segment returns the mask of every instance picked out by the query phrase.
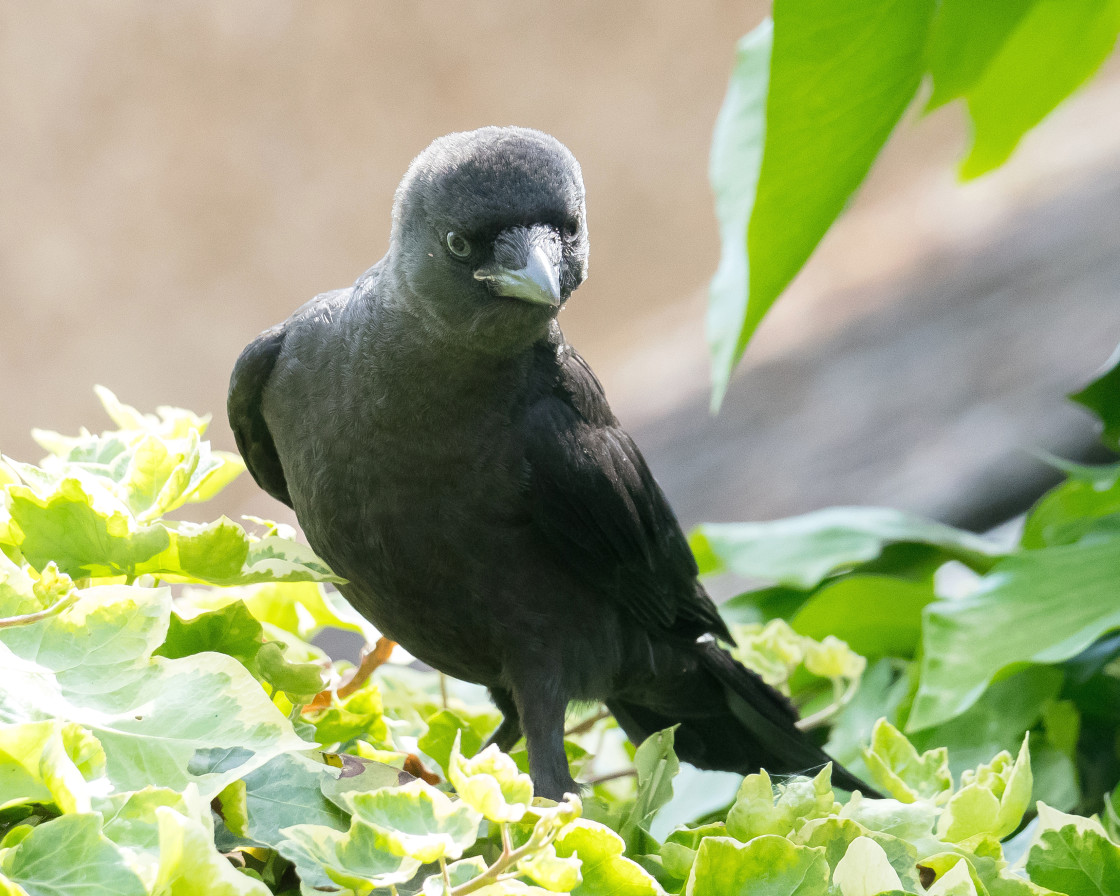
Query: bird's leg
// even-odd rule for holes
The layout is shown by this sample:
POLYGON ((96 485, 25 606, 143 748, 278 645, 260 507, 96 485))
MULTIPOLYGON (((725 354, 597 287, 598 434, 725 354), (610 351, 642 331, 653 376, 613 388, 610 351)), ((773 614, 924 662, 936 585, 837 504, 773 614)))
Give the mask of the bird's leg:
POLYGON ((489 739, 486 746, 497 745, 500 750, 508 753, 522 736, 522 730, 520 718, 513 696, 509 691, 493 687, 490 692, 493 701, 503 716, 502 721, 498 728, 489 739))
POLYGON ((534 682, 539 686, 525 690, 514 690, 514 696, 525 735, 531 774, 536 795, 559 801, 568 793, 579 793, 579 788, 571 775, 564 747, 564 722, 568 699, 555 692, 555 686, 534 682))

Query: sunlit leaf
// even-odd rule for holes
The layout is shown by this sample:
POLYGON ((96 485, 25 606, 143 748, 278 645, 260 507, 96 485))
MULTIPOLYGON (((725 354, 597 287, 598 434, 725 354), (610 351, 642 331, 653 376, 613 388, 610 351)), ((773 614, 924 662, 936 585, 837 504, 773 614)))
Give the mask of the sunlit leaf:
POLYGON ((822 848, 798 846, 781 836, 762 835, 744 844, 728 838, 710 837, 702 841, 685 891, 688 896, 720 896, 764 894, 768 896, 827 896, 829 889, 829 868, 822 848))
POLYGON ((943 747, 929 750, 920 755, 904 735, 883 718, 875 724, 870 745, 864 752, 864 759, 875 783, 889 795, 905 803, 922 799, 943 802, 949 798, 953 782, 949 769, 947 751, 943 747))

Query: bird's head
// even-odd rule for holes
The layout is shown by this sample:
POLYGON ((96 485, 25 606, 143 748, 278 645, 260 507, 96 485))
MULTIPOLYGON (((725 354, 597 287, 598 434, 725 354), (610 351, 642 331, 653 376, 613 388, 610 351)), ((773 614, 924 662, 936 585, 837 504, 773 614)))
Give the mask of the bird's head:
POLYGON ((570 151, 553 137, 532 129, 488 127, 438 138, 412 162, 395 195, 390 256, 398 274, 403 277, 413 310, 444 337, 501 353, 528 345, 544 334, 572 292, 587 277, 588 247, 584 189, 580 167, 570 151))

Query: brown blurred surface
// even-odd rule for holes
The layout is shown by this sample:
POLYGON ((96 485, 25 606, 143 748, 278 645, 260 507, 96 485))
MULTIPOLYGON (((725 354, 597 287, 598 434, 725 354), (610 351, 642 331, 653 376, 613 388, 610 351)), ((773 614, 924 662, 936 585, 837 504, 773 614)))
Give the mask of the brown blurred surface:
MULTIPOLYGON (((0 450, 23 460, 40 456, 27 433, 33 425, 68 431, 105 424, 90 387, 101 382, 144 410, 165 402, 214 412, 213 442, 232 448, 223 410, 228 371, 244 343, 318 292, 348 284, 385 251, 392 193, 410 158, 440 133, 492 123, 538 126, 565 141, 581 161, 589 193, 592 275, 561 318, 566 334, 599 371, 622 421, 631 424, 684 520, 774 517, 837 501, 880 502, 947 516, 1015 473, 1022 447, 1084 445, 1089 427, 1061 399, 1120 342, 1120 67, 1116 64, 1029 140, 1005 171, 961 188, 951 172, 965 137, 959 108, 904 124, 856 203, 760 332, 719 419, 707 418, 703 307, 718 248, 706 172, 712 125, 725 89, 735 42, 764 12, 761 3, 576 2, 559 5, 492 3, 83 2, 16 0, 0 7, 0 346, 0 450)), ((245 478, 220 509, 287 517, 245 478)))

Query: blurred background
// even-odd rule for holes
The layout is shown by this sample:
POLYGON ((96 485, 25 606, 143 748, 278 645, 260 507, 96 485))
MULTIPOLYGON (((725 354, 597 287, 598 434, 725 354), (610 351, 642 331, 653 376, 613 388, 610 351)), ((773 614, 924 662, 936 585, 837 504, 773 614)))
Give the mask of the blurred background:
MULTIPOLYGON (((1095 436, 1090 419, 1063 398, 1091 377, 1120 340, 1120 64, 1115 60, 1026 140, 1007 167, 964 186, 954 177, 967 137, 963 110, 954 105, 928 117, 908 115, 851 208, 762 326, 717 418, 709 415, 703 310, 719 247, 706 173, 710 138, 739 38, 766 14, 765 2, 572 1, 564 4, 289 2, 12 0, 0 10, 0 452, 37 461, 31 426, 70 432, 108 425, 91 389, 100 382, 143 411, 165 403, 213 413, 212 442, 233 449, 223 410, 229 371, 244 344, 318 292, 349 284, 385 252, 393 190, 412 157, 440 134, 490 124, 521 124, 549 131, 581 160, 589 197, 592 274, 560 318, 566 334, 599 373, 619 418, 632 431, 685 523, 778 517, 839 503, 884 504, 975 527, 991 526, 1028 503, 1049 480, 1038 451, 1087 458, 1095 436)), ((245 476, 222 498, 222 512, 293 519, 245 476)))

